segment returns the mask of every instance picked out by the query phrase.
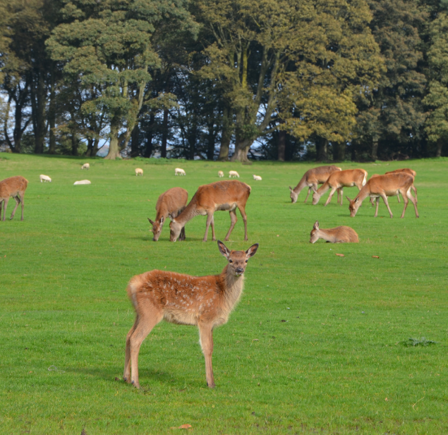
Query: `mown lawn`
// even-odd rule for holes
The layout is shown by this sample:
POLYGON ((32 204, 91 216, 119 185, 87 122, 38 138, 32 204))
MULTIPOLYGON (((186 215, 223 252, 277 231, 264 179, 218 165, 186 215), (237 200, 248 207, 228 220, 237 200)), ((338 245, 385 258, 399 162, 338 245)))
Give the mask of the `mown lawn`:
MULTIPOLYGON (((329 206, 323 207, 326 194, 318 205, 304 204, 305 190, 295 205, 290 203, 288 185, 294 187, 311 164, 255 163, 251 166, 204 162, 178 162, 162 165, 138 161, 112 161, 0 154, 0 180, 18 174, 29 179, 23 223, 19 211, 13 221, 0 222, 0 433, 11 434, 157 434, 178 433, 173 428, 190 423, 194 434, 437 434, 448 433, 448 294, 447 265, 448 159, 368 164, 342 163, 343 169, 362 167, 372 174, 407 166, 416 170, 420 218, 416 220, 412 204, 400 220, 403 205, 391 198, 392 220, 381 201, 378 219, 373 218, 374 210, 366 200, 355 218, 350 218, 346 198, 342 207, 336 205, 336 195, 329 206), (204 363, 196 328, 160 323, 145 341, 140 352, 140 391, 122 382, 125 338, 135 318, 124 288, 131 276, 156 268, 197 275, 218 274, 226 264, 213 241, 202 243, 206 218, 198 216, 186 226, 187 241, 170 243, 167 225, 158 243, 153 242, 147 217, 154 218, 157 196, 174 185, 186 188, 191 199, 198 185, 215 182, 219 170, 236 169, 253 190, 247 206, 249 241, 243 241, 243 223, 240 216, 228 246, 233 249, 245 249, 255 242, 261 246, 247 267, 245 294, 227 324, 215 330, 214 366, 216 389, 206 388, 204 363), (309 234, 316 219, 324 229, 347 224, 359 232, 360 244, 309 244, 309 234), (405 341, 424 338, 436 344, 405 346, 405 341), (184 167, 187 177, 174 177, 175 166, 184 167), (52 177, 53 183, 38 183, 41 172, 52 177), (91 186, 73 186, 74 181, 89 178, 91 186), (134 168, 143 167, 144 177, 135 177, 134 168), (84 162, 90 162, 90 171, 79 169, 84 162), (263 182, 254 182, 252 174, 262 175, 263 182)), ((231 222, 227 213, 215 213, 217 237, 223 239, 231 222)), ((346 189, 344 194, 354 198, 356 188, 346 189)), ((10 200, 7 218, 14 207, 10 200)))

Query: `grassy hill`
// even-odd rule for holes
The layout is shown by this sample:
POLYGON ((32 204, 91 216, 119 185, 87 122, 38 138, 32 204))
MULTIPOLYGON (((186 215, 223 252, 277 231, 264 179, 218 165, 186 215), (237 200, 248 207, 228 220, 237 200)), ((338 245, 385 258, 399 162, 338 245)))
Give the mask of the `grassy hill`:
MULTIPOLYGON (((295 186, 305 171, 317 165, 263 162, 249 166, 212 162, 107 161, 103 160, 0 154, 0 180, 18 174, 30 180, 25 197, 25 219, 0 222, 0 391, 2 432, 10 434, 98 434, 165 434, 184 424, 191 424, 194 434, 283 434, 287 433, 370 434, 447 433, 448 366, 447 353, 448 314, 447 269, 448 159, 339 165, 344 169, 363 167, 370 175, 404 167, 416 169, 420 219, 416 219, 411 203, 403 220, 399 218, 404 204, 391 197, 392 220, 381 200, 378 218, 373 219, 374 211, 366 199, 355 218, 350 218, 346 196, 355 197, 357 188, 344 189, 344 206, 336 205, 336 194, 329 206, 323 207, 327 193, 316 206, 304 204, 305 190, 295 205, 290 203, 288 186, 295 186), (166 189, 177 186, 187 189, 190 199, 199 185, 218 181, 217 171, 238 170, 242 180, 253 187, 247 206, 249 242, 243 242, 243 223, 240 214, 228 248, 245 249, 257 242, 260 248, 247 267, 245 293, 227 324, 215 330, 213 362, 217 388, 206 388, 204 363, 196 328, 160 323, 142 345, 139 362, 141 391, 122 382, 125 338, 135 318, 124 288, 132 276, 156 268, 197 275, 218 274, 226 264, 214 241, 202 242, 206 217, 197 217, 186 225, 186 242, 170 243, 167 224, 158 243, 153 242, 147 217, 154 218, 157 198, 166 189), (309 234, 316 219, 324 229, 347 224, 358 232, 360 244, 309 244, 309 234), (91 186, 73 186, 74 180, 91 179, 91 186), (174 177, 176 165, 186 170, 187 177, 174 177), (52 176, 53 183, 39 183, 40 173, 52 176), (144 169, 144 177, 135 177, 136 166, 144 169), (90 162, 90 171, 80 170, 83 162, 90 162), (262 182, 253 181, 252 174, 262 175, 262 182)), ((215 213, 216 238, 223 239, 231 222, 227 212, 215 213)), ((10 199, 7 217, 12 213, 14 201, 10 199)))

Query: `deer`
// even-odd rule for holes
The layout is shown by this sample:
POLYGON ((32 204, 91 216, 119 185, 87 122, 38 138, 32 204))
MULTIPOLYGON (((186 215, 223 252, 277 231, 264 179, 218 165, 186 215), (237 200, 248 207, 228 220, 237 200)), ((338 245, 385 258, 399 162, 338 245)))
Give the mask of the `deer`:
POLYGON ((349 187, 356 186, 360 190, 366 184, 367 176, 367 172, 363 169, 355 169, 353 170, 346 170, 333 172, 324 183, 313 195, 313 206, 318 203, 320 198, 325 192, 331 188, 331 191, 324 206, 327 206, 335 192, 338 191, 338 200, 342 206, 343 187, 349 187))
POLYGON ((20 202, 21 206, 21 221, 23 221, 24 215, 24 195, 28 184, 28 180, 21 176, 14 176, 0 181, 0 219, 5 220, 7 207, 10 196, 15 199, 16 203, 15 207, 11 215, 10 220, 14 219, 15 212, 20 202), (2 208, 3 210, 3 219, 2 216, 2 208))
POLYGON ((245 251, 229 250, 222 241, 218 241, 218 247, 221 254, 228 260, 221 274, 197 277, 178 273, 159 270, 154 270, 132 277, 127 287, 127 293, 136 313, 136 319, 126 338, 125 362, 123 380, 139 388, 138 360, 139 352, 142 343, 156 325, 163 320, 172 323, 183 325, 193 325, 198 327, 200 336, 200 344, 205 358, 206 378, 207 385, 211 388, 215 387, 212 365, 213 341, 213 329, 226 323, 242 294, 244 285, 244 273, 249 259, 255 255, 259 245, 255 244, 245 251))
MULTIPOLYGON (((154 222, 149 217, 148 220, 152 226, 153 237, 153 241, 158 241, 165 221, 167 218, 174 219, 182 212, 186 205, 188 200, 188 193, 185 189, 178 187, 174 187, 161 194, 158 199, 155 207, 157 214, 154 222)), ((185 240, 185 228, 182 228, 180 236, 180 240, 185 240)))
POLYGON ((410 192, 414 179, 412 176, 403 172, 398 172, 385 175, 380 175, 369 179, 365 186, 360 191, 356 197, 352 200, 347 197, 350 203, 349 206, 350 216, 355 217, 357 212, 363 201, 368 196, 376 199, 376 209, 374 217, 378 215, 379 198, 382 197, 389 212, 391 219, 393 216, 387 198, 389 196, 396 196, 401 193, 404 203, 404 208, 401 217, 403 219, 409 200, 413 203, 417 219, 419 216, 417 206, 417 201, 412 196, 410 192))
MULTIPOLYGON (((393 171, 389 171, 384 174, 386 175, 394 173, 398 173, 402 172, 412 176, 415 180, 416 172, 413 170, 408 168, 404 168, 402 169, 398 169, 393 171)), ((413 184, 410 188, 414 191, 415 197, 416 202, 417 200, 417 190, 413 184)), ((370 201, 373 207, 375 204, 375 199, 371 196, 370 201)), ((399 191, 396 196, 397 196, 397 202, 400 203, 400 200, 399 191)), ((376 177, 380 175, 381 174, 374 174, 370 177, 376 177)))
POLYGON ((328 243, 358 243, 359 241, 358 234, 351 227, 345 226, 340 226, 335 228, 327 229, 319 229, 319 221, 316 221, 310 234, 310 243, 314 244, 316 242, 320 239, 324 240, 328 243))
POLYGON ((341 171, 341 168, 333 165, 329 166, 324 166, 313 168, 305 172, 305 173, 295 188, 293 189, 289 186, 291 202, 296 203, 300 193, 305 187, 309 187, 307 195, 305 199, 304 203, 306 203, 310 193, 312 189, 314 192, 318 189, 318 185, 326 182, 331 173, 337 171, 341 171))
POLYGON ((182 229, 188 221, 199 215, 207 215, 206 228, 203 240, 206 243, 210 224, 212 228, 212 240, 215 241, 214 216, 214 211, 228 211, 232 222, 224 241, 228 241, 231 233, 237 221, 236 209, 238 208, 242 216, 244 223, 245 233, 244 240, 248 241, 247 230, 247 216, 245 211, 245 207, 251 191, 251 186, 237 180, 224 180, 205 185, 200 186, 189 203, 182 212, 174 219, 170 222, 170 241, 175 242, 179 236, 182 229))

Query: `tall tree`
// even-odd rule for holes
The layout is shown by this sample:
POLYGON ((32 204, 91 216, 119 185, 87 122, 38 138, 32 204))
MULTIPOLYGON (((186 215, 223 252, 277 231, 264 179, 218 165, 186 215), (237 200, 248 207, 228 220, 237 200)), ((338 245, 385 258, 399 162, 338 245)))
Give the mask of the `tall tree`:
POLYGON ((110 142, 109 152, 106 158, 113 159, 120 157, 119 137, 121 131, 125 128, 122 147, 126 146, 136 124, 145 99, 146 84, 152 79, 148 68, 157 68, 161 62, 152 42, 152 37, 158 27, 167 28, 163 23, 175 21, 178 28, 186 29, 194 27, 186 6, 185 0, 175 0, 169 4, 161 0, 156 1, 124 0, 107 0, 99 2, 93 2, 89 0, 74 0, 66 3, 62 11, 67 22, 58 26, 47 43, 53 59, 64 63, 64 71, 69 74, 79 76, 83 86, 97 85, 101 87, 102 93, 95 99, 84 105, 83 109, 92 113, 103 113, 108 117, 110 142))

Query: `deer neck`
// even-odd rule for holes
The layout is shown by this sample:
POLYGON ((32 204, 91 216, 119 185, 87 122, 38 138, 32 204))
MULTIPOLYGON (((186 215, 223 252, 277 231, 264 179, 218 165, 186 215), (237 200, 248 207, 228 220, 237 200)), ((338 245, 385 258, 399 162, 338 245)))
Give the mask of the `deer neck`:
POLYGON ((225 283, 223 295, 227 306, 228 312, 232 311, 232 310, 238 302, 242 294, 244 286, 244 274, 240 276, 236 276, 232 273, 227 265, 224 269, 221 275, 225 283))
POLYGON ((175 218, 176 222, 177 222, 183 226, 190 220, 192 219, 199 214, 197 210, 197 204, 194 196, 190 202, 179 215, 175 218))

